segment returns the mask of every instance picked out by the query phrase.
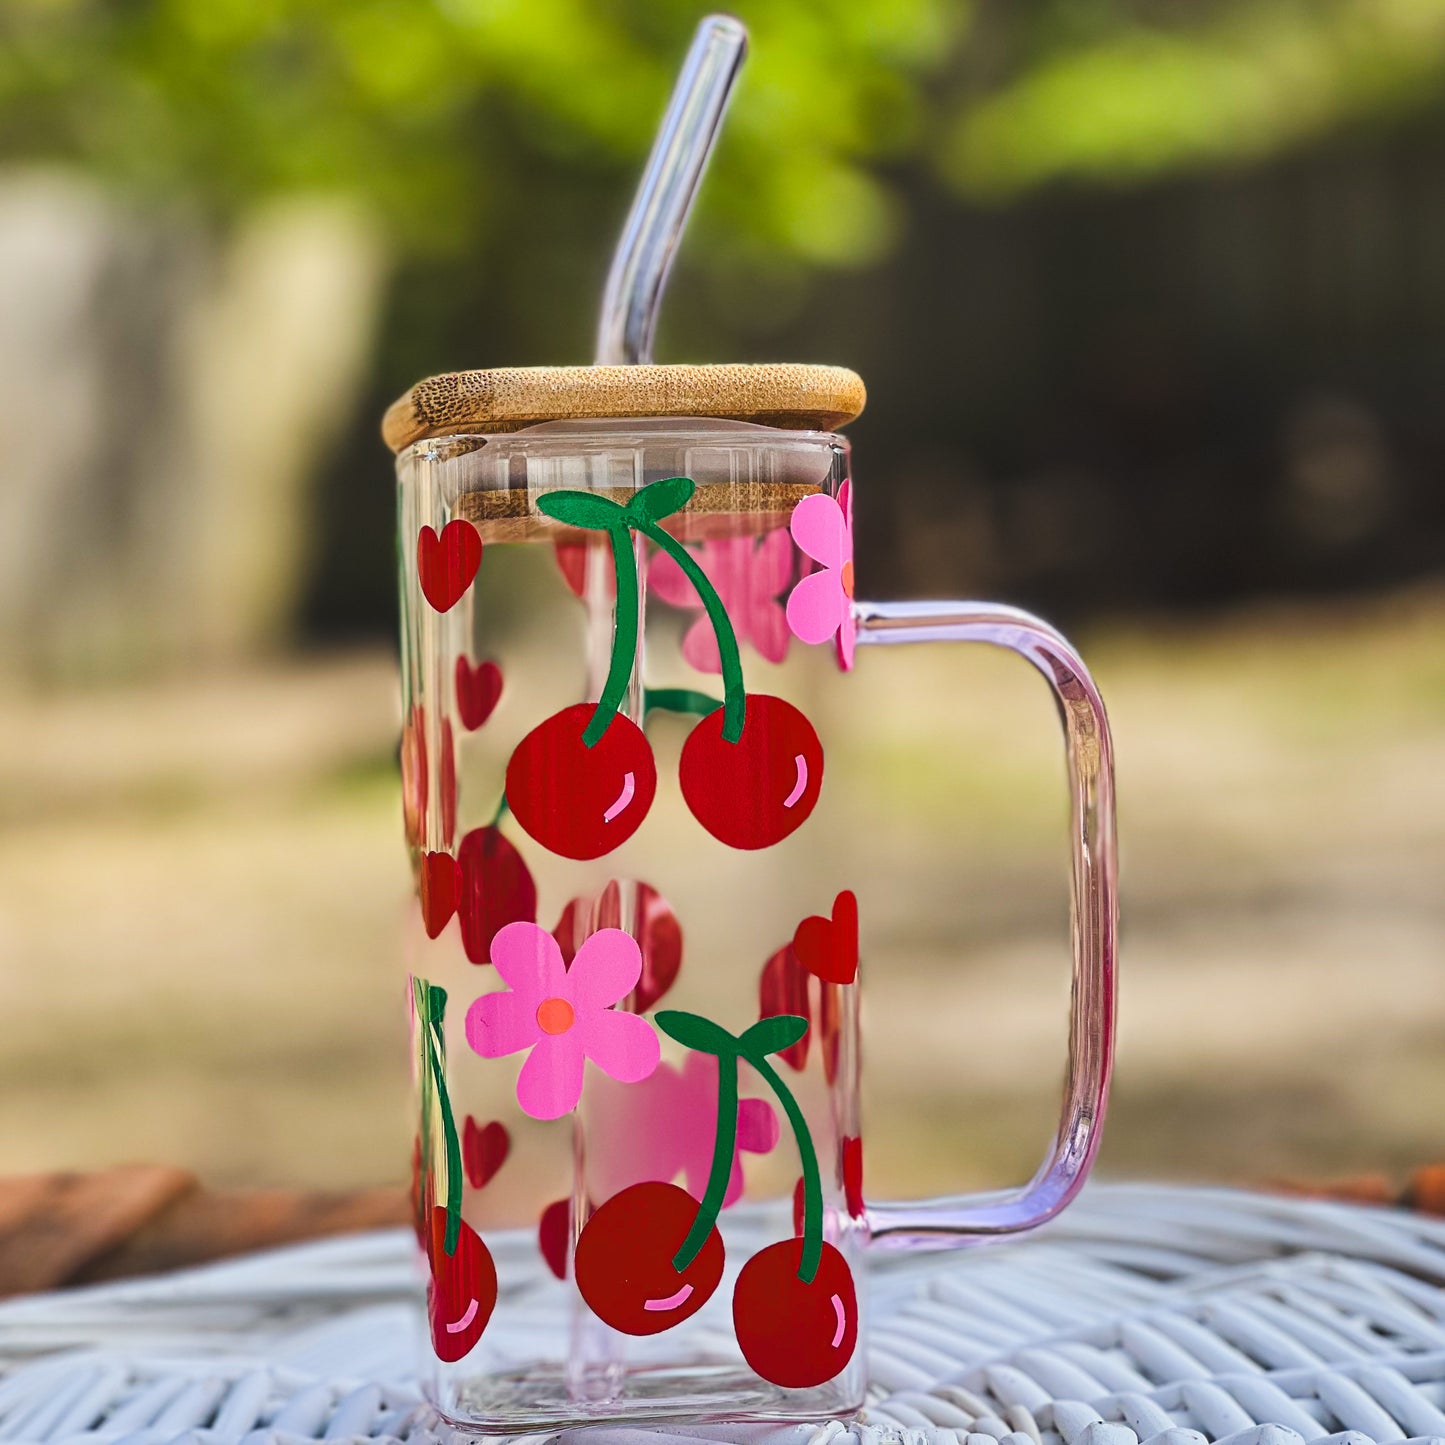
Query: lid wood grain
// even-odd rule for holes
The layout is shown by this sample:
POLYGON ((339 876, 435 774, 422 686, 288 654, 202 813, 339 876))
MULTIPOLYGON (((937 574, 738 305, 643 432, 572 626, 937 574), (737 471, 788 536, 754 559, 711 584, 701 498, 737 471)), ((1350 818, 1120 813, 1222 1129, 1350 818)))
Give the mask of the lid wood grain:
POLYGON ((844 367, 779 363, 763 364, 596 366, 516 368, 460 372, 432 377, 415 386, 389 408, 381 426, 384 440, 397 453, 419 440, 469 432, 502 434, 549 421, 655 417, 684 417, 741 421, 793 430, 833 431, 860 415, 867 397, 861 377, 844 367))

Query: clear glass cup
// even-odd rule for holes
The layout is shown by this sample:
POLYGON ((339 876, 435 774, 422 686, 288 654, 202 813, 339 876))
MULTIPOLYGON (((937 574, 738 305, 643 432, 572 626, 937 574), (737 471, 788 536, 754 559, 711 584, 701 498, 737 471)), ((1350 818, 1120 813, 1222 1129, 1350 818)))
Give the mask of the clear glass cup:
POLYGON ((602 1421, 796 1420, 851 1413, 865 1399, 866 1251, 962 1243, 1030 1228, 1060 1211, 1080 1188, 1096 1152, 1110 1075, 1114 1011, 1115 875, 1111 743, 1102 703, 1081 659, 1048 625, 1008 607, 973 603, 867 603, 854 600, 849 446, 841 436, 719 421, 554 422, 507 434, 424 439, 398 457, 405 822, 419 896, 408 944, 419 1117, 414 1158, 415 1219, 428 1271, 428 1394, 441 1413, 460 1428, 499 1435, 602 1421), (864 1200, 859 1102, 859 916, 870 904, 866 841, 849 876, 819 876, 817 840, 847 826, 830 797, 829 728, 809 719, 864 642, 980 641, 1022 654, 1049 682, 1063 723, 1071 804, 1073 996, 1066 1084, 1059 1132, 1032 1182, 1013 1193, 906 1204, 864 1200))

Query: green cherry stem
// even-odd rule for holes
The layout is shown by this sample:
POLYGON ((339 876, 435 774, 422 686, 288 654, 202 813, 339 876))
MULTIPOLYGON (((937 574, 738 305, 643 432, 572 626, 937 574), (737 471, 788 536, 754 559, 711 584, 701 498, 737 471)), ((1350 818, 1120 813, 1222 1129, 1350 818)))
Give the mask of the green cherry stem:
POLYGON ((823 1197, 817 1154, 806 1120, 795 1097, 768 1060, 767 1055, 790 1046, 808 1030, 808 1020, 796 1015, 768 1016, 736 1037, 716 1023, 693 1014, 667 1009, 654 1016, 657 1026, 666 1034, 693 1050, 718 1058, 718 1116, 713 1155, 706 1189, 693 1223, 672 1264, 681 1274, 700 1253, 719 1217, 731 1175, 735 1153, 738 1109, 738 1063, 743 1058, 763 1077, 787 1115, 798 1149, 804 1178, 804 1239, 797 1278, 804 1284, 812 1284, 821 1265, 823 1241, 823 1197))
POLYGON ((608 673, 602 693, 582 738, 584 744, 590 749, 601 739, 617 714, 625 696, 635 661, 637 643, 639 586, 637 566, 623 508, 621 521, 606 528, 613 559, 615 582, 615 601, 613 641, 608 673))
POLYGON ((821 1179, 816 1150, 812 1142, 810 1132, 796 1098, 764 1055, 744 1055, 769 1085, 787 1114, 795 1135, 803 1173, 804 1189, 804 1239, 798 1274, 801 1283, 811 1284, 816 1276, 822 1260, 823 1230, 823 1205, 821 1179))
POLYGON ((723 706, 722 702, 705 693, 689 689, 677 688, 645 689, 644 700, 644 710, 646 714, 659 711, 704 717, 723 706))
POLYGON ((634 524, 641 533, 649 538, 679 566, 693 586, 705 608, 718 645, 725 696, 722 738, 730 743, 737 743, 742 735, 746 713, 746 694, 739 649, 735 632, 720 597, 693 554, 654 521, 635 517, 634 524))
POLYGON ((718 1063, 717 1124, 713 1155, 706 1189, 690 1231, 673 1260, 673 1268, 681 1274, 693 1263, 705 1244, 721 1211, 731 1175, 735 1153, 738 1115, 738 1054, 729 1050, 726 1055, 715 1055, 718 1063))
POLYGON ((449 1257, 454 1255, 459 1243, 462 1201, 462 1165, 460 1144, 445 1078, 445 1041, 442 1032, 447 996, 445 990, 418 977, 412 982, 422 1035, 425 1069, 435 1089, 442 1118, 447 1178, 447 1224, 443 1248, 449 1257))

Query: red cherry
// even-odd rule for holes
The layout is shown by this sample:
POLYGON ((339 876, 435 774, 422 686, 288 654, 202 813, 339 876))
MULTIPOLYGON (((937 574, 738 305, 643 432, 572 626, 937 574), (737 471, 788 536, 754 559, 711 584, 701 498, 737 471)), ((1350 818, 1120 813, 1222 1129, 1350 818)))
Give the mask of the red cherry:
POLYGON ((742 734, 735 744, 722 738, 725 709, 717 709, 697 723, 683 745, 679 773, 683 794, 692 813, 709 833, 731 847, 748 850, 770 847, 788 836, 810 815, 819 797, 823 773, 823 750, 814 729, 802 712, 778 697, 749 694, 742 734))
POLYGON ((461 599, 475 578, 482 555, 482 541, 477 529, 466 519, 455 519, 447 524, 439 535, 429 526, 423 526, 418 536, 417 555, 418 577, 422 591, 430 605, 439 613, 446 613, 461 599))
POLYGON ((498 1283, 494 1262, 484 1242, 465 1221, 461 1222, 457 1247, 449 1257, 444 1250, 448 1211, 440 1205, 431 1210, 428 1253, 432 1276, 428 1289, 428 1313, 434 1350, 439 1359, 450 1363, 461 1359, 475 1346, 487 1326, 496 1304, 498 1283))
POLYGON ((495 826, 475 829, 464 836, 457 853, 461 879, 457 907, 464 949, 472 964, 489 964, 490 946, 495 933, 511 921, 536 922, 537 896, 535 883, 517 849, 495 826))
POLYGON ((637 986, 623 1006, 631 1013, 647 1013, 671 989, 681 968, 683 940, 682 931, 672 906, 650 884, 636 883, 634 915, 625 922, 622 917, 620 886, 612 879, 589 909, 587 898, 572 898, 565 906, 553 933, 568 968, 584 940, 603 928, 624 928, 638 940, 643 966, 637 986))
POLYGON ((656 768, 651 749, 638 726, 622 715, 615 716, 593 748, 587 747, 582 738, 595 710, 591 703, 582 703, 563 709, 532 730, 515 748, 506 772, 506 797, 512 812, 527 834, 554 853, 578 860, 594 859, 610 852, 632 836, 649 811, 656 789, 656 768))
POLYGON ((691 1316, 713 1295, 722 1277, 724 1246, 715 1225, 695 1260, 679 1274, 672 1260, 688 1235, 698 1211, 698 1202, 677 1184, 649 1181, 630 1186, 608 1200, 591 1217, 582 1231, 574 1256, 574 1273, 579 1291, 597 1318, 623 1333, 642 1336, 663 1332, 691 1316))
POLYGON ((857 1344, 858 1310, 854 1281, 842 1254, 825 1241, 819 1270, 811 1283, 805 1284, 797 1277, 805 1241, 797 1237, 770 1245, 751 1258, 740 1272, 733 1294, 734 1327, 739 1346, 752 1369, 763 1378, 784 1388, 804 1388, 822 1384, 836 1377, 848 1363, 857 1344))

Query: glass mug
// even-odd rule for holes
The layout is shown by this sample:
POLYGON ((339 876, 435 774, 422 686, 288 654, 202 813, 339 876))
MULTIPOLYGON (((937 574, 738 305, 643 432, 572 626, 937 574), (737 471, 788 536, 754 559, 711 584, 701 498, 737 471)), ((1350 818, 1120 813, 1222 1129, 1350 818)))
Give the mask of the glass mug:
POLYGON ((404 814, 419 896, 408 941, 418 1109, 412 1192, 428 1277, 428 1397, 452 1424, 485 1435, 606 1421, 795 1420, 851 1413, 865 1401, 866 1250, 963 1242, 1027 1229, 1057 1214, 1081 1187, 1096 1151, 1109 1083, 1114 1011, 1114 848, 1111 742, 1101 699, 1074 649, 1046 624, 1008 607, 971 603, 861 603, 853 598, 850 448, 842 436, 721 420, 555 421, 512 432, 419 440, 398 455, 402 629, 404 814), (859 1103, 859 913, 868 911, 867 879, 824 874, 819 861, 847 824, 830 795, 828 696, 860 643, 978 641, 1018 652, 1047 678, 1063 722, 1071 803, 1073 988, 1068 1068, 1059 1134, 1033 1181, 1015 1193, 918 1203, 864 1201, 859 1103))

